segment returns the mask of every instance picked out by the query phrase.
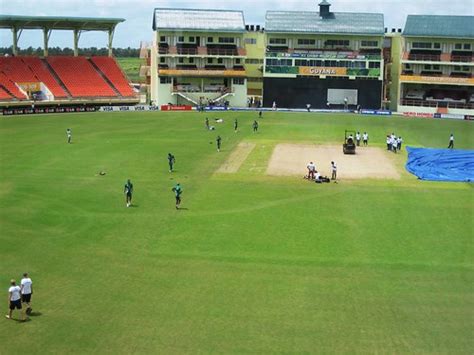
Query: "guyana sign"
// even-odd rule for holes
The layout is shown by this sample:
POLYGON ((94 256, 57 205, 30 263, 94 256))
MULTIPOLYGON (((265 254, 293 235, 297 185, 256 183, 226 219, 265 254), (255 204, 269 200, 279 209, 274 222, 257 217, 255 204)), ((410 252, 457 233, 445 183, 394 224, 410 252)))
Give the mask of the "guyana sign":
POLYGON ((343 67, 310 67, 302 66, 300 67, 299 68, 299 75, 316 76, 346 76, 347 74, 347 68, 343 67))

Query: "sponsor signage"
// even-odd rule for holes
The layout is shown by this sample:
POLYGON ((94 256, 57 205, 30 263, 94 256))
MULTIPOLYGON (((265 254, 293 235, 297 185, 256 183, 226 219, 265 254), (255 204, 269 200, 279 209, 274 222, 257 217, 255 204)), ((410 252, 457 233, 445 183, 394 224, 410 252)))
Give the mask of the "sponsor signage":
POLYGON ((443 118, 450 119, 461 119, 461 120, 465 119, 465 115, 457 114, 449 114, 439 113, 435 113, 434 116, 434 118, 438 118, 445 119, 443 118))
POLYGON ((135 106, 101 106, 99 109, 100 112, 118 112, 137 111, 158 111, 160 107, 156 106, 142 105, 139 105, 135 106))
POLYGON ((363 109, 359 112, 362 114, 369 115, 380 115, 384 116, 388 115, 392 115, 392 112, 389 110, 373 110, 363 109))
POLYGON ((328 76, 346 76, 347 74, 347 68, 341 67, 299 67, 299 75, 304 75, 319 76, 323 75, 328 76))
POLYGON ((465 115, 464 119, 467 120, 474 120, 474 115, 465 115))
POLYGON ((162 105, 161 108, 162 111, 190 111, 192 110, 192 106, 190 105, 162 105))
POLYGON ((191 69, 187 70, 183 69, 182 70, 178 69, 159 69, 159 75, 176 76, 200 76, 198 77, 205 76, 214 76, 237 77, 246 77, 246 73, 245 70, 197 70, 191 69))
POLYGON ((98 110, 98 108, 94 106, 69 106, 65 107, 59 106, 61 107, 40 107, 34 108, 36 107, 20 108, 13 108, 3 109, 2 113, 4 116, 11 115, 33 114, 56 113, 84 112, 93 112, 98 110))
POLYGON ((474 78, 455 77, 433 76, 410 75, 401 75, 399 80, 406 82, 424 82, 435 83, 444 84, 442 83, 449 84, 474 84, 474 78))
POLYGON ((403 112, 403 115, 407 117, 416 117, 429 118, 433 118, 434 116, 435 115, 431 113, 417 112, 403 112))

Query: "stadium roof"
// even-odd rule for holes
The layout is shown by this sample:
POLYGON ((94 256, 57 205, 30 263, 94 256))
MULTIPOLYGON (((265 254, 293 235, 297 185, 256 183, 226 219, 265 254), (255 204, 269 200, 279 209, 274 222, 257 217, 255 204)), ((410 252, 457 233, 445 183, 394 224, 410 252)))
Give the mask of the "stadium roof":
POLYGON ((384 35, 384 18, 383 14, 373 13, 362 13, 334 12, 330 13, 330 17, 322 18, 319 12, 299 11, 267 11, 266 15, 265 30, 268 32, 291 33, 316 33, 337 34, 360 35, 384 35))
POLYGON ((408 15, 403 33, 404 36, 431 37, 465 38, 474 38, 474 16, 458 16, 436 15, 408 15))
POLYGON ((153 30, 201 31, 244 32, 245 30, 244 16, 242 11, 214 10, 192 9, 185 9, 155 8, 153 20, 153 30))
POLYGON ((0 15, 0 28, 11 28, 15 27, 19 29, 42 29, 44 28, 58 30, 71 30, 75 29, 82 30, 89 30, 104 31, 112 29, 119 23, 124 22, 126 19, 118 18, 72 17, 42 16, 27 16, 5 15, 0 15))

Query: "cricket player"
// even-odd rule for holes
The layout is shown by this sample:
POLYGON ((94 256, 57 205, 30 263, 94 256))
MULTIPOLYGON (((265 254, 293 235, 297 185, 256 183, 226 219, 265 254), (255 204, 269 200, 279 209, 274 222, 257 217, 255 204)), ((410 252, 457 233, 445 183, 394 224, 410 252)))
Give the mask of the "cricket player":
POLYGON ((363 135, 363 145, 366 146, 368 145, 368 136, 367 132, 364 132, 363 135))
POLYGON ((21 299, 22 303, 26 304, 26 309, 25 311, 27 315, 31 314, 32 309, 31 306, 31 298, 33 291, 32 282, 31 278, 28 277, 28 273, 24 273, 20 283, 21 285, 21 299))
POLYGON ((130 179, 128 179, 124 187, 124 193, 126 197, 126 206, 129 207, 130 207, 132 202, 133 184, 132 184, 130 179))
POLYGON ((219 134, 216 139, 217 149, 218 152, 220 152, 221 144, 221 138, 219 134))
POLYGON ((172 190, 175 194, 176 205, 176 209, 179 209, 181 201, 182 188, 180 185, 180 183, 177 183, 176 186, 173 187, 172 190))
POLYGON ((170 153, 168 153, 169 172, 171 173, 173 170, 173 166, 175 162, 175 156, 170 153))
POLYGON ((12 279, 10 282, 10 287, 8 290, 9 312, 5 317, 8 319, 12 319, 12 313, 14 309, 18 309, 20 312, 21 316, 21 320, 24 321, 26 320, 26 314, 21 311, 22 310, 21 297, 21 287, 16 285, 16 281, 12 279))
POLYGON ((331 167, 332 175, 331 180, 336 180, 337 178, 337 164, 333 161, 331 161, 331 167))
POLYGON ((255 119, 252 126, 253 127, 253 131, 255 134, 258 130, 258 126, 259 126, 257 121, 255 119))
POLYGON ((313 180, 315 177, 316 167, 312 161, 307 165, 308 174, 308 178, 309 180, 313 180))
POLYGON ((360 142, 361 138, 360 132, 357 132, 356 135, 356 145, 359 146, 360 146, 360 142))
POLYGON ((236 118, 234 121, 234 132, 237 133, 238 127, 238 122, 236 118))
POLYGON ((453 149, 454 147, 454 135, 451 133, 449 140, 448 150, 449 149, 453 149))
POLYGON ((70 144, 71 144, 72 138, 72 132, 70 128, 67 128, 66 132, 67 136, 67 143, 70 144))

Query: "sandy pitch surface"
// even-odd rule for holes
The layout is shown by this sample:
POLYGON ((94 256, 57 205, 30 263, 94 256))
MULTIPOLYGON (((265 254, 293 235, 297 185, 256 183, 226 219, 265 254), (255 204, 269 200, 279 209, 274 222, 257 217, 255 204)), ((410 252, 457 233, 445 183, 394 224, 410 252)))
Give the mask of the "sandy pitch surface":
POLYGON ((393 153, 384 150, 380 148, 366 147, 356 147, 356 155, 344 155, 342 149, 342 145, 315 145, 293 144, 278 144, 274 150, 267 168, 267 174, 277 176, 303 176, 308 173, 306 167, 311 160, 316 165, 316 169, 323 175, 331 177, 331 161, 335 161, 338 169, 337 174, 337 179, 360 179, 365 178, 388 179, 400 179, 400 174, 397 170, 393 158, 393 153))
POLYGON ((226 161, 220 167, 217 171, 219 173, 236 173, 240 167, 247 158, 255 146, 255 143, 241 142, 232 152, 226 161))

